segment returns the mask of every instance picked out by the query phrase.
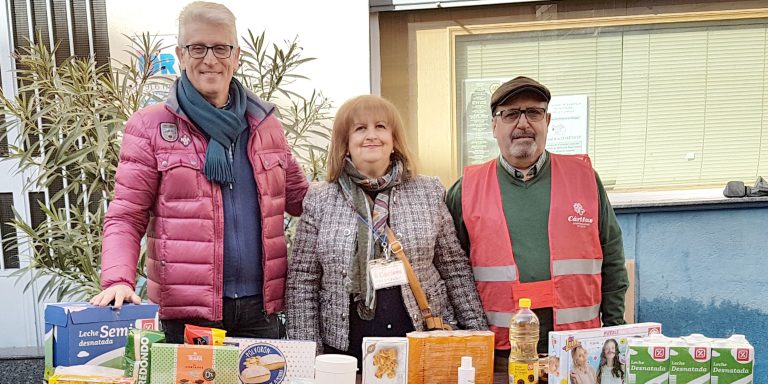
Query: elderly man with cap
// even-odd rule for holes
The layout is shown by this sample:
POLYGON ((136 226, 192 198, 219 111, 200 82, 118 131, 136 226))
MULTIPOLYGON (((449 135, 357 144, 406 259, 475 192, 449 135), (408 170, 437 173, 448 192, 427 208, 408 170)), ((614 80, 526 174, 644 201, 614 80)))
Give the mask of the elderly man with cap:
POLYGON ((533 79, 521 76, 504 83, 492 94, 491 105, 493 133, 502 155, 485 163, 466 167, 462 178, 453 185, 446 197, 462 246, 470 255, 477 286, 489 324, 496 335, 497 357, 507 355, 510 348, 508 326, 520 298, 530 298, 541 323, 538 352, 546 352, 548 331, 591 328, 623 324, 624 297, 628 282, 624 261, 621 231, 603 186, 586 155, 557 155, 545 151, 547 132, 551 117, 547 110, 551 95, 547 88, 533 79))

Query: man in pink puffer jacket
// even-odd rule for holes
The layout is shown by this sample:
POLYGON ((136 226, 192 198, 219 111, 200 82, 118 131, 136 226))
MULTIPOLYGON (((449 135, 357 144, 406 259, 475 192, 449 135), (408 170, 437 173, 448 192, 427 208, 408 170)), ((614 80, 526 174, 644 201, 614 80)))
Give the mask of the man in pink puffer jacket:
POLYGON ((284 335, 284 329, 274 315, 283 309, 287 263, 283 213, 300 216, 308 183, 286 142, 283 127, 274 115, 274 106, 259 99, 232 77, 240 62, 234 15, 225 7, 216 3, 194 2, 184 8, 179 17, 179 46, 175 49, 183 69, 182 76, 173 84, 167 102, 139 110, 127 121, 116 177, 115 194, 105 218, 102 257, 102 292, 91 300, 91 304, 121 306, 124 301, 139 303, 140 299, 135 293, 135 278, 142 237, 147 234, 147 286, 149 298, 160 306, 160 317, 169 342, 183 342, 184 324, 224 328, 231 336, 276 338, 284 335))

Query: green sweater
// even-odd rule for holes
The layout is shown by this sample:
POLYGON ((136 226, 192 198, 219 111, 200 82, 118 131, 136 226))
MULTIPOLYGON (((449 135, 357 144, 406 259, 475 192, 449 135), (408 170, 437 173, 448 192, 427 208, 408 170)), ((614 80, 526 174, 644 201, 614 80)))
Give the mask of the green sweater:
MULTIPOLYGON (((520 281, 524 283, 551 279, 548 228, 550 201, 551 179, 550 155, 541 169, 532 179, 525 181, 513 178, 498 162, 497 171, 504 213, 513 247, 520 281)), ((595 174, 598 189, 600 210, 598 222, 599 236, 603 254, 601 318, 604 326, 610 326, 624 324, 624 297, 629 284, 624 261, 623 242, 620 228, 603 186, 597 174, 595 174)), ((463 248, 469 254, 470 247, 469 236, 462 215, 462 179, 460 179, 447 191, 446 202, 455 224, 458 237, 463 248)), ((548 332, 553 330, 553 317, 551 307, 534 310, 541 322, 539 344, 538 348, 540 353, 545 353, 547 349, 548 332)))

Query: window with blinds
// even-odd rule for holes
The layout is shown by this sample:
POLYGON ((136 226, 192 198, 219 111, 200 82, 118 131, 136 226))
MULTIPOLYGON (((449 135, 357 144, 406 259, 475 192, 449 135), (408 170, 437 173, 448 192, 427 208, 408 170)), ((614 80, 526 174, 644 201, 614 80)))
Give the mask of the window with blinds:
MULTIPOLYGON (((105 0, 9 0, 11 34, 15 51, 19 51, 19 47, 27 46, 32 41, 40 41, 52 49, 58 45, 55 55, 58 65, 71 56, 82 58, 94 57, 98 66, 109 64, 109 48, 105 0)), ((30 200, 30 211, 33 227, 37 226, 44 215, 36 200, 47 202, 43 192, 31 192, 29 196, 30 200)), ((56 178, 48 189, 48 196, 53 196, 64 188, 65 182, 64 178, 56 178)), ((77 203, 73 198, 63 198, 55 202, 53 209, 61 209, 77 203)), ((41 140, 39 136, 33 135, 27 139, 31 145, 41 140)), ((3 144, 5 144, 5 156, 7 156, 7 142, 0 142, 0 156, 3 156, 3 144)), ((38 150, 37 155, 43 154, 38 150)))
MULTIPOLYGON (((7 130, 5 126, 6 120, 5 116, 0 110, 0 158, 9 157, 9 147, 7 135, 7 130)), ((3 88, 2 83, 2 78, 0 75, 0 91, 3 88)), ((0 72, 2 69, 0 66, 0 72)))
POLYGON ((19 269, 19 261, 17 245, 17 236, 15 228, 8 223, 12 222, 15 217, 13 209, 14 202, 12 193, 0 193, 0 235, 2 239, 2 247, 0 247, 0 254, 2 254, 2 265, 0 265, 0 270, 15 269, 19 269))
MULTIPOLYGON (((85 58, 93 56, 99 65, 107 64, 109 60, 109 50, 105 0, 10 0, 9 4, 11 32, 15 52, 21 47, 28 46, 30 42, 41 42, 52 49, 58 44, 55 56, 58 63, 73 55, 78 57, 85 58)), ((28 137, 29 145, 33 145, 39 141, 40 137, 28 137)), ((18 62, 17 69, 23 69, 18 62)))
MULTIPOLYGON (((531 76, 544 84, 557 96, 588 95, 588 151, 607 188, 618 190, 673 189, 719 186, 730 180, 750 181, 768 172, 768 20, 746 22, 724 21, 719 23, 654 25, 465 36, 457 37, 455 61, 458 121, 462 135, 459 143, 466 142, 468 133, 466 84, 485 79, 510 79, 519 75, 531 76)), ((465 147, 461 165, 472 163, 465 147)))

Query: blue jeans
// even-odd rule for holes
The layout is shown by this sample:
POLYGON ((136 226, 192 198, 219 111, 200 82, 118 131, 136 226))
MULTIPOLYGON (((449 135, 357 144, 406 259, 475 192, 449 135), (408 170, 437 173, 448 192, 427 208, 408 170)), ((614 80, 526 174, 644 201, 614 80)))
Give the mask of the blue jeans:
POLYGON ((219 321, 209 321, 201 319, 184 319, 162 320, 162 326, 166 335, 166 343, 182 344, 184 340, 184 328, 185 324, 222 329, 227 331, 226 336, 233 337, 261 338, 272 339, 285 338, 285 326, 282 320, 275 315, 267 315, 264 309, 262 296, 249 296, 235 299, 224 297, 223 302, 223 319, 219 321))

